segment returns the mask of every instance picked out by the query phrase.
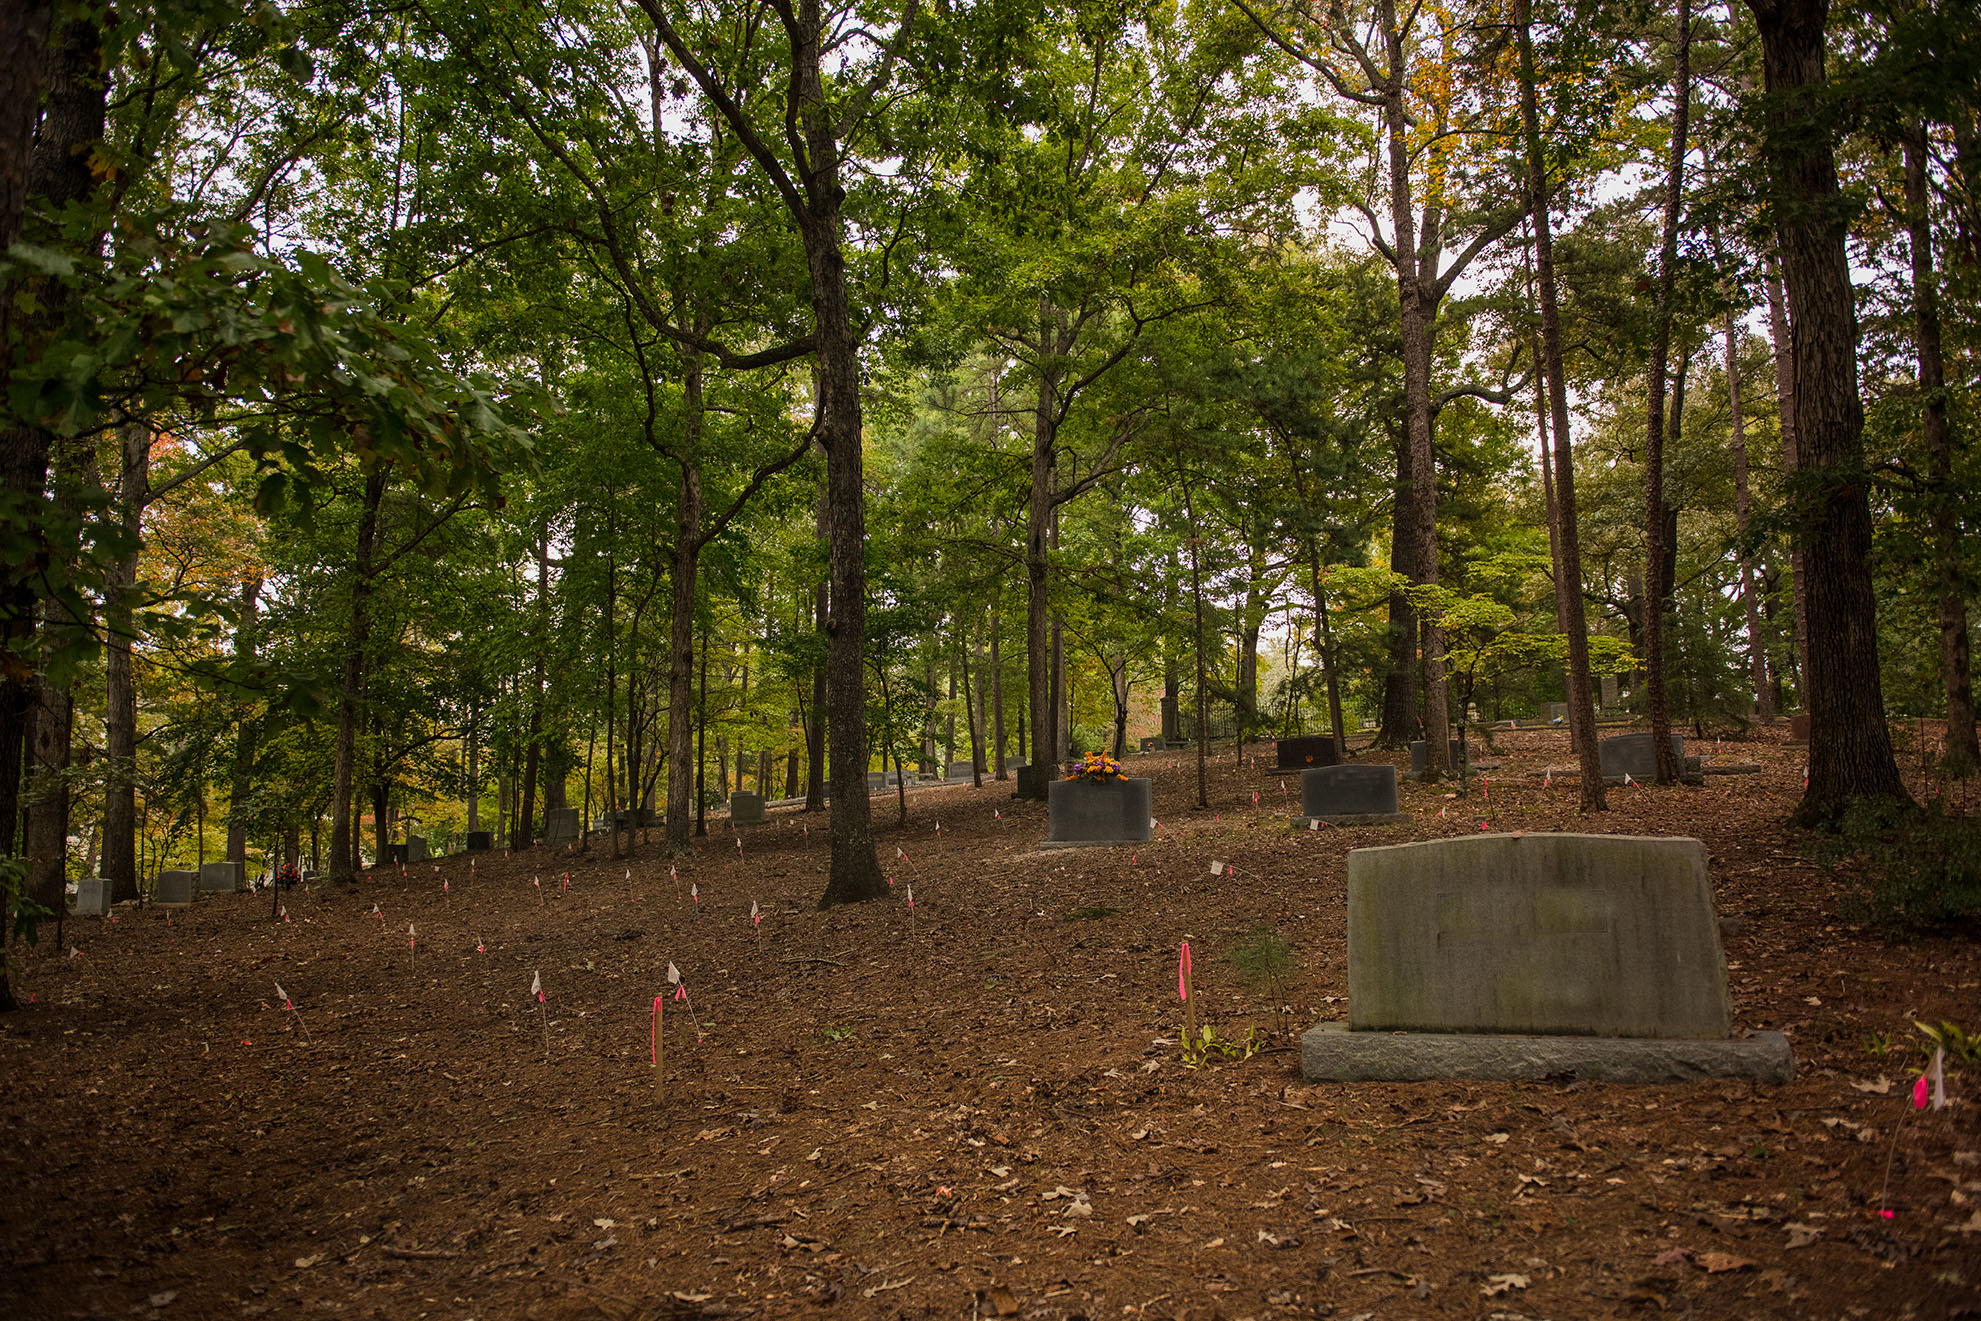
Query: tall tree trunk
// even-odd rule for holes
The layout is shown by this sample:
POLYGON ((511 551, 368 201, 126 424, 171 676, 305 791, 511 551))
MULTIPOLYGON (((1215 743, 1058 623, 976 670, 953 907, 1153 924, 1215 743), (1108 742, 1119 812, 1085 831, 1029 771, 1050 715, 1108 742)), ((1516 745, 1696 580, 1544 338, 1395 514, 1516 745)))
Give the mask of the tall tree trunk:
MULTIPOLYGON (((1423 733, 1419 706, 1419 668, 1417 662, 1418 617, 1412 600, 1399 588, 1388 596, 1385 635, 1388 656, 1376 747, 1394 749, 1405 748, 1423 733)), ((1392 488, 1390 571, 1406 581, 1415 581, 1415 539, 1412 533, 1413 506, 1410 450, 1406 437, 1399 433, 1395 438, 1396 478, 1392 488)))
MULTIPOLYGON (((0 17, 7 70, 0 78, 0 236, 11 242, 37 233, 24 222, 30 200, 51 217, 90 198, 96 184, 94 147, 105 135, 108 87, 102 72, 104 38, 94 16, 70 17, 51 30, 50 6, 29 0, 0 17), (49 75, 45 100, 40 94, 42 73, 49 75)), ((18 830, 22 852, 34 859, 37 833, 45 850, 50 821, 35 829, 26 819, 21 791, 44 754, 54 753, 54 732, 38 730, 38 713, 55 701, 25 672, 42 612, 38 593, 27 572, 33 566, 0 563, 0 757, 0 848, 11 855, 18 830)), ((14 423, 10 415, 0 426, 0 494, 9 518, 21 517, 31 529, 45 505, 53 433, 29 421, 14 423)), ((45 340, 63 323, 71 297, 69 284, 47 277, 30 276, 0 287, 0 343, 28 362, 40 358, 45 340)), ((0 1011, 15 1004, 4 970, 0 968, 0 1011)), ((1 384, 11 380, 11 355, 0 353, 1 384)), ((66 850, 66 814, 56 848, 66 850)), ((59 740, 66 765, 67 723, 59 740)), ((0 943, 13 933, 0 929, 0 943)), ((59 705, 69 711, 66 692, 59 705)))
POLYGON ((1960 531, 1962 498, 1953 483, 1953 441, 1948 415, 1927 174, 1928 142, 1924 123, 1910 125, 1903 141, 1906 203, 1914 300, 1916 351, 1922 403, 1922 436, 1928 456, 1928 474, 1932 487, 1930 520, 1934 541, 1941 641, 1941 668, 1946 700, 1945 764, 1950 773, 1969 776, 1981 762, 1971 675, 1967 614, 1968 596, 1962 570, 1960 531))
POLYGON ((981 787, 984 764, 984 750, 978 705, 974 702, 970 658, 971 640, 965 636, 959 636, 958 653, 962 670, 962 684, 966 710, 967 731, 971 752, 972 779, 973 787, 981 787))
POLYGON ((1832 144, 1811 102, 1824 82, 1826 0, 1746 0, 1758 20, 1766 82, 1764 140, 1792 322, 1799 469, 1794 510, 1808 581, 1808 685, 1811 731, 1808 788, 1794 818, 1803 825, 1832 820, 1856 797, 1910 802, 1894 760, 1884 709, 1876 636, 1876 604, 1870 574, 1872 531, 1862 449, 1863 416, 1857 376, 1857 321, 1832 144))
POLYGON ((137 719, 132 654, 136 642, 133 603, 137 579, 142 514, 149 495, 150 430, 140 423, 130 423, 120 432, 121 468, 118 494, 127 546, 111 569, 105 585, 106 679, 105 740, 107 761, 101 875, 109 884, 113 902, 138 898, 139 888, 137 851, 136 772, 137 719))
POLYGON ((365 655, 369 642, 369 601, 373 590, 374 558, 379 510, 386 483, 385 464, 375 463, 367 470, 353 562, 350 613, 342 670, 333 775, 332 838, 329 872, 331 881, 353 883, 358 861, 353 806, 356 732, 363 692, 365 655))
MULTIPOLYGON (((1735 311, 1729 306, 1723 325, 1727 388, 1734 466, 1737 532, 1740 539, 1739 567, 1742 599, 1749 644, 1749 666, 1758 716, 1763 725, 1772 723, 1776 715, 1753 558, 1749 549, 1751 518, 1748 457, 1745 436, 1738 333, 1735 311)), ((1711 232, 1714 251, 1720 251, 1717 227, 1711 232)))
MULTIPOLYGON (((1775 367, 1783 476, 1792 479, 1799 468, 1798 457, 1795 374, 1790 314, 1782 288, 1776 255, 1766 256, 1764 281, 1768 300, 1772 354, 1775 367)), ((1794 637, 1794 663, 1799 703, 1807 709, 1808 637, 1807 579, 1801 537, 1792 540, 1790 558, 1794 637)))
MULTIPOLYGON (((252 794, 251 778, 257 723, 245 713, 236 723, 234 759, 230 781, 225 860, 245 866, 247 838, 246 806, 252 794)), ((259 596, 263 583, 259 573, 241 583, 239 612, 234 635, 234 654, 237 665, 244 665, 255 657, 258 645, 259 596)))
POLYGON ((1657 784, 1677 784, 1680 769, 1671 747, 1671 722, 1664 651, 1664 602, 1671 585, 1666 575, 1666 511, 1663 462, 1666 425, 1666 374, 1674 309, 1672 303, 1676 275, 1678 227, 1681 212, 1690 102, 1689 47, 1691 19, 1689 0, 1678 0, 1673 80, 1673 109, 1652 345, 1647 375, 1647 413, 1645 462, 1647 611, 1645 617, 1647 692, 1657 784))
POLYGON ((1554 273, 1548 187, 1539 125, 1528 0, 1514 0, 1520 50, 1519 92, 1527 161, 1527 185, 1534 229, 1536 278, 1539 288, 1542 349, 1553 430, 1555 469, 1554 485, 1559 521, 1558 605, 1569 652, 1568 679, 1569 720, 1580 766, 1580 811, 1606 811, 1607 805, 1596 739, 1585 611, 1582 595, 1578 519, 1559 314, 1554 273))
MULTIPOLYGON (((703 497, 698 468, 685 445, 679 475, 671 575, 671 609, 668 650, 668 750, 666 844, 671 853, 684 856, 690 849, 690 830, 699 765, 693 742, 697 730, 692 711, 695 656, 695 610, 703 497)), ((684 412, 689 430, 699 429, 700 373, 691 361, 684 380, 684 412)))
MULTIPOLYGON (((1384 90, 1382 111, 1388 146, 1389 198, 1399 297, 1401 341, 1405 391, 1405 443, 1409 452, 1408 519, 1412 583, 1434 588, 1441 582, 1436 532, 1436 470, 1433 446, 1430 389, 1436 295, 1428 288, 1420 261, 1410 185, 1411 129, 1405 102, 1405 54, 1392 0, 1381 0, 1379 9, 1391 78, 1384 90)), ((1449 770, 1448 743, 1450 729, 1441 612, 1431 608, 1417 612, 1422 641, 1422 700, 1427 778, 1436 779, 1449 770)))
POLYGON ((1193 613, 1193 646, 1194 652, 1197 761, 1196 765, 1198 798, 1197 804, 1200 808, 1209 806, 1207 776, 1209 730, 1207 702, 1208 674, 1205 656, 1205 625, 1202 578, 1199 553, 1199 539, 1188 475, 1179 470, 1179 482, 1185 506, 1187 543, 1189 551, 1193 613))
MULTIPOLYGON (((1049 603, 1049 556, 1055 479, 1053 413, 1057 379, 1051 368, 1042 365, 1035 409, 1027 518, 1025 566, 1027 577, 1026 650, 1029 718, 1033 761, 1043 766, 1051 762, 1058 739, 1056 724, 1057 699, 1052 664, 1052 633, 1049 603)), ((1046 801, 1048 776, 1035 772, 1031 779, 1034 798, 1046 801)), ((1045 300, 1041 298, 1040 329, 1042 343, 1051 330, 1045 300)))
POLYGON ((1003 695, 1003 671, 1000 646, 1002 626, 1001 602, 994 601, 990 618, 989 658, 993 740, 994 778, 999 782, 1007 779, 1005 751, 1006 747, 1006 723, 1003 695))
POLYGON ((514 838, 516 849, 530 848, 534 838, 535 795, 542 760, 546 659, 549 646, 548 555, 548 524, 538 528, 537 553, 537 621, 530 710, 520 806, 514 838))

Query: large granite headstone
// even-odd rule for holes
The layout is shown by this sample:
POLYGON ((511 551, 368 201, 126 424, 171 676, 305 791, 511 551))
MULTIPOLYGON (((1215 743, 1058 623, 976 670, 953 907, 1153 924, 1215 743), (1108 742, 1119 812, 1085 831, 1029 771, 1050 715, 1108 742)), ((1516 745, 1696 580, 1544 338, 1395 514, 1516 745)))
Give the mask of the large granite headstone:
POLYGON ((1549 722, 1566 722, 1568 714, 1568 707, 1566 702, 1545 703, 1541 709, 1541 718, 1549 722))
POLYGON ((1600 696, 1599 705, 1606 710, 1617 708, 1621 700, 1618 678, 1614 673, 1601 675, 1599 679, 1600 696))
POLYGON ((80 880, 74 906, 77 915, 104 917, 112 910, 112 882, 100 877, 87 877, 80 880))
POLYGON ((576 840, 579 836, 579 810, 574 808, 547 810, 545 841, 552 844, 576 840))
POLYGON ((729 802, 729 815, 732 826, 765 824, 765 800, 761 794, 738 791, 731 795, 729 802))
POLYGON ((968 761, 953 763, 947 769, 947 781, 952 782, 971 780, 976 772, 972 763, 968 761))
POLYGON ((1165 740, 1160 737, 1142 737, 1140 741, 1140 751, 1145 753, 1153 751, 1163 750, 1165 746, 1165 740))
POLYGON ((1016 767, 1016 797, 1027 798, 1034 796, 1036 779, 1040 769, 1027 764, 1022 764, 1016 767))
POLYGON ((1398 824, 1409 822, 1410 814, 1400 812, 1395 766, 1385 764, 1322 766, 1301 772, 1302 814, 1291 818, 1294 829, 1313 829, 1318 825, 1339 826, 1398 824))
POLYGON ((158 873, 155 880, 152 902, 163 907, 176 908, 190 907, 193 903, 198 884, 198 874, 190 870, 166 870, 158 873))
POLYGON ((230 893, 245 889, 245 866, 241 863, 222 861, 210 861, 202 864, 199 870, 199 888, 202 893, 230 893))
MULTIPOLYGON (((1651 733, 1640 732, 1619 735, 1600 740, 1598 746, 1600 770, 1605 779, 1620 778, 1627 773, 1634 779, 1649 780, 1656 775, 1655 744, 1651 733)), ((1674 733, 1670 736, 1673 754, 1682 769, 1685 763, 1684 742, 1682 735, 1674 733)))
POLYGON ((1317 1027, 1303 1036, 1303 1068, 1309 1080, 1404 1080, 1434 1077, 1537 1078, 1566 1074, 1632 1083, 1727 1075, 1786 1081, 1795 1070, 1786 1039, 1776 1032, 1730 1038, 1730 1001, 1703 844, 1694 839, 1540 833, 1472 836, 1353 851, 1347 860, 1349 1020, 1317 1027))
POLYGON ((406 861, 415 863, 427 860, 430 855, 426 837, 414 835, 408 837, 406 842, 407 848, 406 861))
POLYGON ((466 852, 475 852, 490 851, 492 847, 493 835, 488 831, 474 830, 466 833, 466 852))
POLYGON ((1316 767, 1332 766, 1338 764, 1333 734, 1289 737, 1279 739, 1276 746, 1277 760, 1276 770, 1284 772, 1316 767))
POLYGON ((1152 836, 1153 806, 1152 781, 1143 777, 1102 781, 1081 778, 1053 780, 1048 787, 1049 838, 1046 847, 1147 842, 1152 836))

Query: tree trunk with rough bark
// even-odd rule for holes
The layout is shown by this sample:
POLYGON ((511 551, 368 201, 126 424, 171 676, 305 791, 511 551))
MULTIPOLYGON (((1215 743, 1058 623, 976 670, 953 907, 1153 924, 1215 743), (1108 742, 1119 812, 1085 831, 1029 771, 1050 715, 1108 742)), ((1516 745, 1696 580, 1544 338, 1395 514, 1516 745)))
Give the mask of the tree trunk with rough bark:
POLYGON ((1856 798, 1911 801, 1895 764, 1884 710, 1876 633, 1876 604, 1870 573, 1872 530, 1862 447, 1863 416, 1857 376, 1857 321, 1833 147, 1810 102, 1824 82, 1826 0, 1746 0, 1759 25, 1765 74, 1764 141, 1792 322, 1797 444, 1801 480, 1795 484, 1794 516, 1808 581, 1808 687, 1811 736, 1807 792, 1793 819, 1805 825, 1833 820, 1856 798))
MULTIPOLYGON (((246 715, 236 722, 234 759, 229 787, 229 802, 225 857, 227 861, 245 866, 247 841, 246 807, 252 794, 251 775, 254 755, 255 721, 246 715)), ((253 660, 258 646, 259 597, 263 582, 257 575, 241 583, 239 612, 234 635, 234 653, 237 665, 253 660)))
POLYGON ((113 902, 135 899, 139 893, 135 772, 137 716, 132 653, 136 641, 133 604, 137 575, 142 514, 149 495, 149 461, 151 435, 147 426, 129 423, 120 431, 121 469, 118 494, 127 548, 111 568, 105 586, 105 749, 107 758, 101 875, 110 885, 113 902))
MULTIPOLYGON (((1664 649, 1665 600, 1672 583, 1667 575, 1668 553, 1663 459, 1666 434, 1666 375, 1674 310, 1672 304, 1676 273, 1678 230, 1681 212, 1691 90, 1689 65, 1691 16, 1689 0, 1678 0, 1673 80, 1674 105, 1664 203, 1653 338, 1647 374, 1647 406, 1645 468, 1647 609, 1644 620, 1647 700, 1655 758, 1655 782, 1661 785, 1677 784, 1681 771, 1671 746, 1671 721, 1664 649)), ((1671 411, 1675 431, 1680 409, 1675 403, 1671 411)))
POLYGON ((1597 748, 1585 609, 1583 603, 1575 479, 1553 255, 1549 200, 1538 114, 1528 0, 1516 0, 1514 13, 1520 48, 1520 100, 1527 161, 1527 186, 1534 228, 1536 277, 1539 290, 1543 372, 1546 376, 1553 430, 1559 556, 1557 600, 1569 653, 1567 702, 1571 730, 1578 754, 1581 812, 1608 810, 1597 748))

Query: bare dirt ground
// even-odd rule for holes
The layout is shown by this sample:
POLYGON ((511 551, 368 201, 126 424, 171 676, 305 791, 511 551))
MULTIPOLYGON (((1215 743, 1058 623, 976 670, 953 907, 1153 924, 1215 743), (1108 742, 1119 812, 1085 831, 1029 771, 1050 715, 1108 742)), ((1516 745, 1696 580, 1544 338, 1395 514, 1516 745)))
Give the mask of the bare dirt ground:
POLYGON ((0 1314, 10 1317, 733 1317, 1940 1318, 1981 1316, 1981 1069, 1951 1074, 1949 1109, 1911 1111, 1920 1017, 1981 1031, 1981 958, 1971 941, 1889 947, 1837 917, 1841 883, 1812 866, 1780 823, 1800 792, 1802 754, 1768 733, 1720 752, 1766 769, 1693 788, 1617 790, 1606 817, 1579 819, 1572 787, 1523 774, 1568 759, 1561 734, 1505 734, 1486 800, 1407 788, 1414 826, 1291 834, 1284 821, 1298 791, 1221 755, 1211 774, 1212 810, 1194 810, 1194 758, 1136 758, 1157 783, 1158 840, 1135 849, 1043 852, 1044 812, 995 785, 911 793, 905 826, 888 798, 872 802, 896 900, 820 913, 827 847, 822 820, 786 812, 671 867, 652 844, 629 862, 583 853, 462 856, 287 898, 288 921, 272 920, 267 893, 76 920, 24 959, 26 1009, 1 1021, 0 1314), (1352 847, 1489 829, 1698 835, 1709 847, 1739 1028, 1787 1032, 1801 1072, 1788 1086, 1539 1084, 1308 1085, 1299 1075, 1296 1031, 1345 1014, 1344 856, 1352 847), (1271 1033, 1265 1054, 1188 1070, 1177 1054, 1176 944, 1194 942, 1198 994, 1222 1033, 1271 1033), (1228 959, 1264 925, 1293 946, 1286 1015, 1228 959), (667 1004, 664 1091, 650 1070, 652 1004, 671 960, 691 999, 667 1004))

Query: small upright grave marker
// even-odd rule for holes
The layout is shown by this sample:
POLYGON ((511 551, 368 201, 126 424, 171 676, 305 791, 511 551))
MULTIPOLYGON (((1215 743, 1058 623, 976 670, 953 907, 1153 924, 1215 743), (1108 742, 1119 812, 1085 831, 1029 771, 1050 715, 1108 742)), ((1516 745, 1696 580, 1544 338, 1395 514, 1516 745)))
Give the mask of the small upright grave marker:
POLYGON ((1290 818, 1293 829, 1313 830, 1322 822, 1332 826, 1387 825, 1409 823, 1411 815, 1400 811, 1395 767, 1385 764, 1323 766, 1301 772, 1302 812, 1290 818))

